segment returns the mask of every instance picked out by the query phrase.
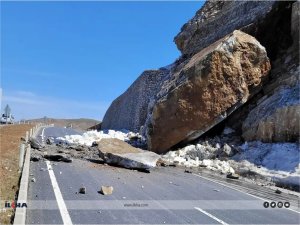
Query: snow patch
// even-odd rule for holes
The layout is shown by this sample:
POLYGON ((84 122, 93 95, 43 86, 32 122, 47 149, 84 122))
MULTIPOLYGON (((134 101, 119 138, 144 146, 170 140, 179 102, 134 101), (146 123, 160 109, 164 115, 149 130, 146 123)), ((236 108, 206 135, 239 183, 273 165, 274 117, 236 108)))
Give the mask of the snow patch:
POLYGON ((252 142, 247 142, 240 146, 241 152, 233 156, 229 162, 239 173, 244 174, 250 173, 249 172, 257 174, 269 179, 275 182, 285 184, 299 185, 300 177, 300 166, 299 161, 300 151, 299 144, 295 143, 264 143, 257 141, 252 142))
POLYGON ((133 138, 140 138, 140 136, 138 133, 134 133, 126 130, 119 131, 113 130, 99 131, 92 130, 94 131, 88 131, 84 133, 81 135, 67 135, 63 137, 59 137, 56 139, 65 142, 69 144, 81 145, 92 146, 93 142, 97 142, 101 140, 103 138, 115 138, 119 139, 123 141, 128 141, 133 138))
POLYGON ((299 145, 295 143, 263 143, 258 141, 256 142, 252 142, 246 143, 241 146, 241 152, 232 157, 231 159, 238 161, 246 160, 256 165, 264 167, 269 170, 280 171, 291 173, 295 173, 299 165, 299 145))
POLYGON ((175 151, 171 151, 162 156, 162 159, 168 163, 172 164, 172 163, 180 165, 178 166, 193 167, 198 167, 200 166, 205 167, 211 170, 216 171, 223 173, 234 173, 234 170, 227 161, 222 161, 218 159, 210 159, 219 148, 216 148, 211 146, 207 144, 207 145, 198 144, 196 145, 189 145, 179 150, 175 151))
POLYGON ((237 172, 238 174, 247 176, 253 174, 258 175, 268 181, 272 181, 278 183, 292 185, 299 185, 300 178, 299 149, 299 144, 295 143, 273 143, 251 142, 246 142, 236 148, 240 152, 231 157, 228 157, 216 159, 216 157, 220 156, 231 146, 224 144, 222 148, 218 143, 213 147, 211 143, 206 141, 195 145, 189 145, 176 151, 169 152, 162 156, 162 160, 170 164, 176 164, 180 166, 191 167, 205 167, 211 170, 223 173, 233 173, 237 172))

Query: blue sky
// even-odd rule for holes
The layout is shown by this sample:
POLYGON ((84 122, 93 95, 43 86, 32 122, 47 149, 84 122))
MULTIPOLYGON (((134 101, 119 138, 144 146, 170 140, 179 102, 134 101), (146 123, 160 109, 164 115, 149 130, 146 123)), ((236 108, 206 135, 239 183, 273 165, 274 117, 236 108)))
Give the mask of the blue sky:
POLYGON ((2 110, 8 102, 16 119, 41 117, 45 116, 59 118, 90 118, 101 119, 112 100, 124 92, 137 77, 146 69, 155 69, 172 63, 180 54, 173 40, 174 36, 179 32, 182 25, 190 19, 201 6, 203 2, 43 2, 1 2, 1 64, 2 110))

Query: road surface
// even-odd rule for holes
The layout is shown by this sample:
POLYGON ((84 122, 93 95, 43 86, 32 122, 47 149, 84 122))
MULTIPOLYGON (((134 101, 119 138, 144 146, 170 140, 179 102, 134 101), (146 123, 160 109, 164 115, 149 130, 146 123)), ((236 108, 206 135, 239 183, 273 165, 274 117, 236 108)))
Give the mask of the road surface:
MULTIPOLYGON (((74 159, 73 163, 55 162, 31 162, 30 171, 30 179, 34 177, 37 181, 29 183, 27 216, 26 217, 26 224, 224 224, 299 224, 300 214, 294 209, 264 207, 264 200, 246 193, 230 185, 212 179, 208 179, 196 173, 186 173, 180 168, 157 168, 149 173, 145 173, 74 159), (102 185, 109 185, 114 187, 113 195, 105 196, 98 193, 102 185), (83 184, 86 188, 86 194, 79 194, 78 190, 83 184)), ((74 130, 53 127, 44 129, 43 140, 48 136, 58 136, 72 133, 74 130)), ((282 202, 294 200, 293 203, 299 200, 294 196, 289 196, 286 201, 282 196, 274 197, 274 194, 266 193, 265 196, 273 196, 270 201, 282 202)))

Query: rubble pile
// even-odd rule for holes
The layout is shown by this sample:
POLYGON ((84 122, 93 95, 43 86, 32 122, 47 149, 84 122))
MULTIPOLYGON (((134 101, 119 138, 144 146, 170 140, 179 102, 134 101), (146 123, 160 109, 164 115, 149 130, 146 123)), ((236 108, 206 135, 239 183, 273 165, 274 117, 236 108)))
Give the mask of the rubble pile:
POLYGON ((95 160, 100 160, 100 159, 97 146, 76 145, 58 144, 48 144, 43 148, 37 149, 33 149, 31 155, 31 161, 38 161, 47 159, 48 160, 53 161, 72 162, 73 159, 95 160))
POLYGON ((110 165, 118 166, 130 169, 136 169, 142 171, 149 172, 151 168, 155 167, 160 156, 153 152, 146 151, 142 149, 134 147, 123 140, 128 140, 135 143, 139 142, 137 135, 132 133, 123 133, 119 131, 111 131, 107 134, 101 136, 102 132, 88 132, 82 135, 72 135, 56 139, 61 141, 59 143, 55 143, 47 138, 46 145, 42 148, 37 139, 32 138, 32 143, 39 144, 39 148, 33 148, 31 155, 31 161, 37 161, 44 160, 57 161, 71 163, 75 159, 81 159, 96 162, 106 163, 110 165), (120 137, 118 138, 110 138, 113 137, 120 137))

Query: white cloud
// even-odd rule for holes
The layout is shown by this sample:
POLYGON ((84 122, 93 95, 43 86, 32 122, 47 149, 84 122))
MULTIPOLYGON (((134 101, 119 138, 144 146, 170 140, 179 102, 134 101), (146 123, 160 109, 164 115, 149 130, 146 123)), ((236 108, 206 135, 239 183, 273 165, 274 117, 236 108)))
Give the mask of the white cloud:
POLYGON ((3 111, 3 107, 7 104, 9 104, 12 110, 12 113, 18 121, 20 119, 25 119, 40 118, 45 116, 49 117, 58 118, 87 118, 102 119, 109 104, 101 101, 97 102, 92 102, 86 101, 84 102, 73 100, 49 97, 50 96, 40 96, 34 93, 26 91, 14 91, 10 92, 4 92, 2 97, 1 104, 1 111, 3 111))
POLYGON ((37 95, 33 93, 34 92, 24 91, 16 91, 16 95, 24 97, 34 97, 37 95))

